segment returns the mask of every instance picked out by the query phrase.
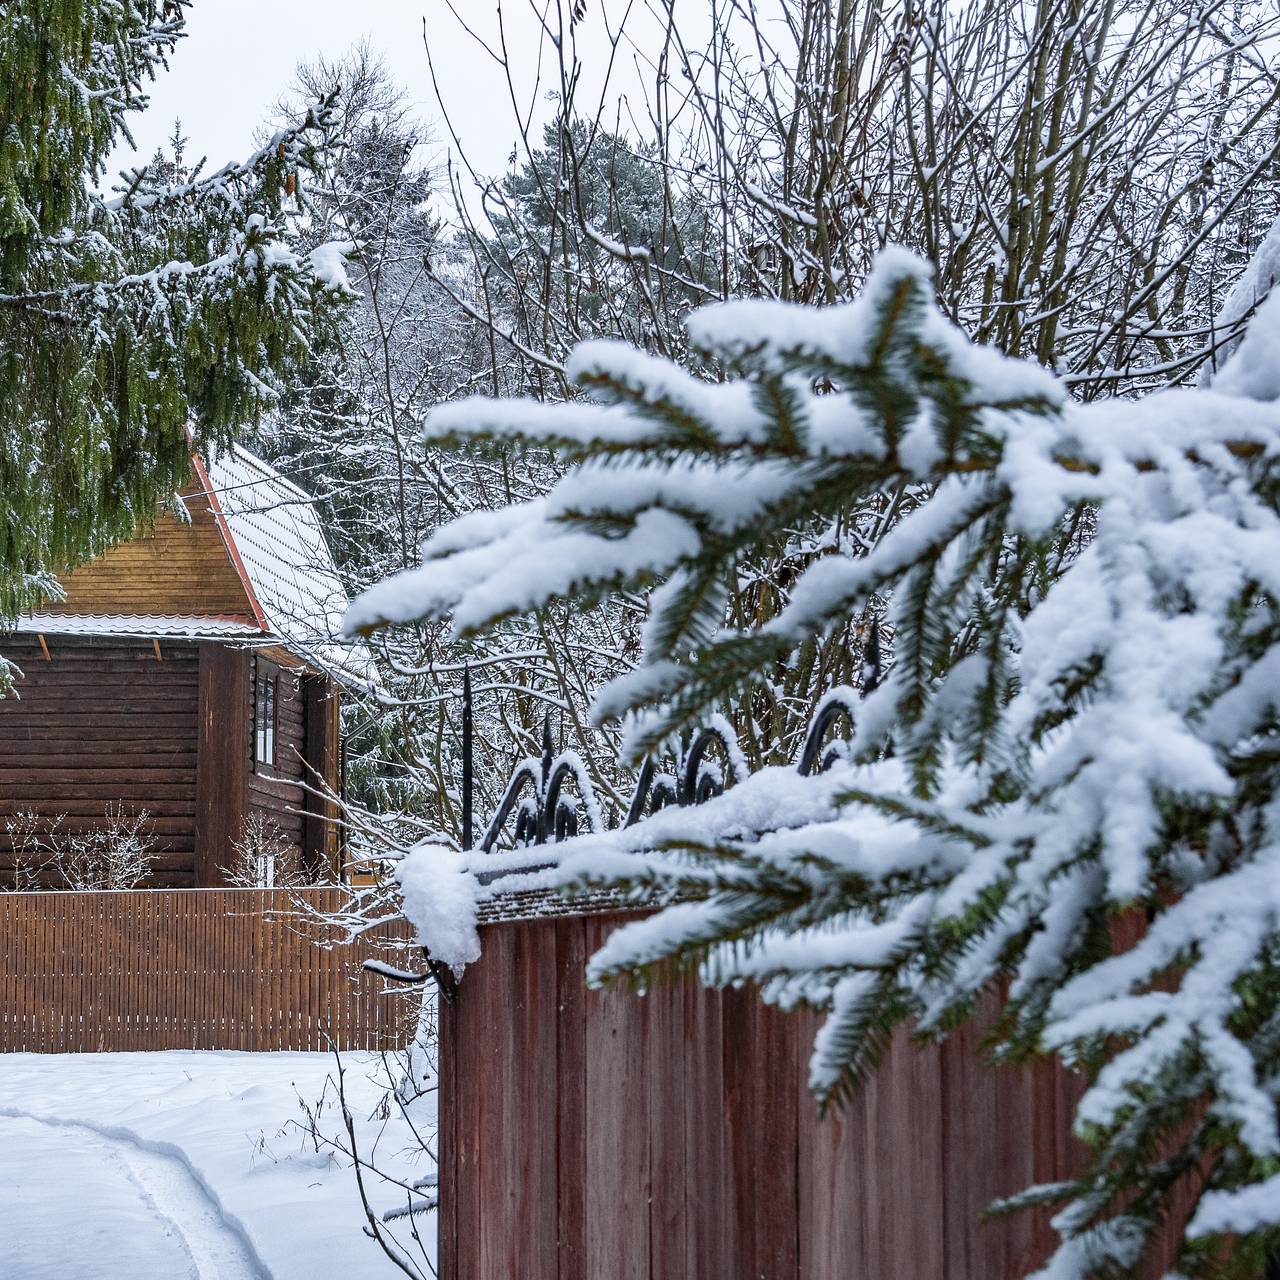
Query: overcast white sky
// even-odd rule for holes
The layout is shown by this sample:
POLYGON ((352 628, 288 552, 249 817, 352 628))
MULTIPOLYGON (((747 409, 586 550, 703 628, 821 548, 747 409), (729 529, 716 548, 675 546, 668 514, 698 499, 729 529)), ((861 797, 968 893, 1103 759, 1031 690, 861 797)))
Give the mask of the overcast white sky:
MULTIPOLYGON (((497 65, 467 36, 443 0, 197 0, 188 12, 187 35, 171 59, 171 70, 150 87, 151 107, 130 119, 138 154, 119 147, 109 162, 107 188, 121 168, 147 159, 170 133, 176 116, 189 140, 188 159, 208 156, 210 169, 250 154, 254 130, 290 83, 296 63, 322 54, 334 59, 363 37, 379 52, 444 146, 447 137, 439 116, 423 46, 423 23, 428 24, 439 85, 463 142, 487 173, 501 172, 516 137, 507 89, 497 65)), ((538 57, 539 34, 527 0, 502 0, 509 47, 530 78, 522 88, 529 95, 538 57)), ((587 21, 577 34, 588 82, 604 61, 608 46, 600 30, 602 8, 618 11, 617 0, 588 0, 587 21)), ((455 0, 456 10, 488 40, 497 38, 496 0, 455 0)))

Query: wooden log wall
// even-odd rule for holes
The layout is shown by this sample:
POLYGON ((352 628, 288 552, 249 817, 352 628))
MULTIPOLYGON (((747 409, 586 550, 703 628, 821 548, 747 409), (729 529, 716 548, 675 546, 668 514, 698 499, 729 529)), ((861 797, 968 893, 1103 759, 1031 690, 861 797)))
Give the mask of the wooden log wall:
POLYGON ((303 785, 306 742, 303 678, 296 672, 259 656, 253 658, 254 666, 276 676, 276 697, 275 764, 270 766, 254 761, 254 733, 252 704, 250 710, 248 734, 243 743, 248 781, 250 811, 273 824, 298 859, 302 858, 304 814, 307 808, 307 792, 303 785))
MULTIPOLYGON (((982 1213, 994 1198, 1069 1175, 1082 1152, 1069 1130, 1079 1081, 1059 1069, 992 1069, 980 1063, 975 1033, 923 1051, 900 1035, 874 1078, 841 1110, 821 1120, 805 1084, 817 1017, 781 1014, 747 991, 710 992, 691 982, 660 987, 641 997, 621 990, 585 991, 584 964, 619 920, 598 916, 489 924, 482 931, 483 954, 462 979, 457 1005, 441 1007, 440 1276, 445 1280, 790 1280, 1014 1280, 1035 1269, 1056 1241, 1045 1212, 983 1222, 982 1213)), ((1162 1275, 1168 1259, 1157 1259, 1142 1276, 1162 1275)))
POLYGON ((290 1050, 389 1049, 404 1046, 413 1035, 416 999, 403 988, 387 993, 384 981, 360 968, 364 958, 373 955, 403 966, 403 956, 389 944, 409 936, 406 925, 384 925, 370 941, 327 949, 317 945, 315 932, 292 912, 294 897, 322 910, 338 910, 342 891, 319 888, 291 891, 217 889, 67 893, 0 893, 0 1051, 63 1052, 181 1049, 290 1050))
POLYGON ((0 885, 12 878, 13 856, 6 819, 23 810, 51 819, 66 814, 63 830, 86 830, 102 825, 108 804, 119 804, 128 814, 146 810, 158 853, 152 885, 189 886, 195 883, 195 827, 199 667, 195 645, 158 641, 160 658, 151 640, 47 638, 48 658, 33 636, 6 638, 3 655, 22 669, 17 698, 0 699, 0 885))

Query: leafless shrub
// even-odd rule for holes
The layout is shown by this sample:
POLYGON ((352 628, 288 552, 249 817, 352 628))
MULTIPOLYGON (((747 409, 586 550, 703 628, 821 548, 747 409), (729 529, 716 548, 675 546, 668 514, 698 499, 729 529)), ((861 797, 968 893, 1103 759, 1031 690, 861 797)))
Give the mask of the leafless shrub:
POLYGON ((274 820, 255 811, 246 817, 239 838, 232 843, 233 858, 230 865, 221 869, 229 885, 246 888, 293 888, 309 883, 302 870, 298 850, 274 820))
POLYGON ((155 838, 146 809, 131 814, 121 803, 107 804, 102 824, 83 830, 60 830, 65 819, 59 821, 59 829, 40 836, 40 842, 47 855, 44 866, 63 888, 76 891, 129 889, 136 887, 150 874, 155 858, 155 838))
POLYGON ((5 819, 5 830, 9 840, 11 855, 11 875, 0 884, 4 890, 20 892, 36 890, 41 886, 42 872, 49 860, 49 851, 43 841, 66 820, 62 817, 47 819, 29 810, 21 810, 5 819))

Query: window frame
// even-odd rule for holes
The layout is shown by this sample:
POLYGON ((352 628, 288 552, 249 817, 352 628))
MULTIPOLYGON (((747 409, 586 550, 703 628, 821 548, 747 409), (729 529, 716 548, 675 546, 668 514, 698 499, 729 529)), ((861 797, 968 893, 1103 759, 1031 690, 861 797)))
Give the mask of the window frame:
POLYGON ((279 704, 279 669, 259 658, 255 658, 253 687, 253 764, 255 773, 266 775, 275 771, 277 767, 279 704))

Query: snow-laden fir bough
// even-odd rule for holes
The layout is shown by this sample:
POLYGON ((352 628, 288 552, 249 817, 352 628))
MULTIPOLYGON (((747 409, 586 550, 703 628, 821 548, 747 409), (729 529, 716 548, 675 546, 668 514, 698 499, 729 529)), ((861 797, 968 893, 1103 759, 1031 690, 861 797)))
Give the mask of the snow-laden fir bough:
MULTIPOLYGON (((628 830, 571 840, 524 883, 620 887, 666 908, 617 931, 589 966, 592 981, 647 980, 669 965, 696 965, 705 982, 758 984, 766 1000, 829 1010, 811 1061, 811 1086, 823 1102, 838 1100, 867 1075, 896 1025, 939 1038, 970 1017, 982 992, 1002 1001, 990 1053, 1005 1061, 1054 1050, 1090 1076, 1075 1122, 1093 1155, 1081 1177, 1014 1202, 1057 1201, 1062 1242, 1045 1275, 1128 1275, 1160 1226, 1174 1188, 1190 1184, 1198 1198, 1178 1263, 1184 1275, 1256 1277, 1280 1230, 1280 406, 1270 400, 1280 296, 1266 302, 1212 388, 1163 391, 1138 401, 1072 403, 1048 372, 972 345, 936 311, 928 267, 900 250, 886 252, 855 303, 818 311, 762 301, 721 304, 691 317, 690 338, 726 380, 713 383, 617 343, 587 343, 571 364, 588 395, 563 406, 475 400, 438 409, 429 430, 437 440, 548 444, 581 461, 544 500, 447 524, 425 544, 423 565, 387 580, 353 606, 352 628, 447 615, 462 637, 559 597, 589 602, 614 589, 656 586, 641 669, 600 694, 599 713, 626 718, 635 753, 652 749, 740 697, 811 634, 846 621, 876 595, 887 599, 893 665, 865 703, 847 759, 816 779, 768 768, 697 809, 668 810, 628 830), (911 487, 926 495, 865 558, 822 557, 805 572, 782 613, 745 633, 723 629, 724 586, 735 564, 778 530, 835 516, 878 492, 911 487), (1085 544, 1060 537, 1083 513, 1093 528, 1085 544)), ((423 846, 398 868, 407 907, 438 960, 459 965, 474 957, 475 859, 423 846)))

